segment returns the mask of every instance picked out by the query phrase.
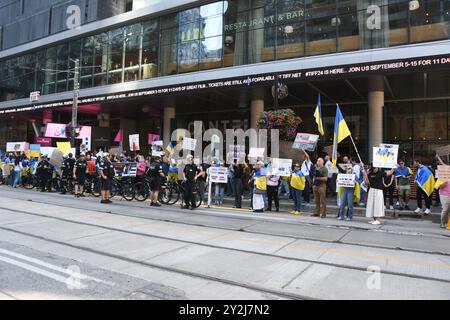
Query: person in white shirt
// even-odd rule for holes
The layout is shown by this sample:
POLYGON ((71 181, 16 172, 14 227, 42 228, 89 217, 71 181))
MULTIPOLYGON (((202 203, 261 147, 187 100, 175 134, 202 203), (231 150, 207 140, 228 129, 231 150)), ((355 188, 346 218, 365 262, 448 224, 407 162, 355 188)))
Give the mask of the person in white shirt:
POLYGON ((306 203, 310 203, 310 197, 312 182, 312 178, 310 174, 313 163, 311 162, 309 154, 304 150, 302 150, 304 154, 305 159, 302 164, 301 168, 301 172, 302 172, 306 179, 305 190, 304 188, 303 194, 303 198, 306 203))
POLYGON ((333 165, 330 159, 330 156, 326 155, 324 159, 325 161, 325 167, 326 167, 328 172, 327 189, 327 196, 333 196, 335 192, 335 179, 333 179, 335 174, 334 174, 332 169, 333 167, 333 165), (333 183, 334 180, 334 185, 333 183))

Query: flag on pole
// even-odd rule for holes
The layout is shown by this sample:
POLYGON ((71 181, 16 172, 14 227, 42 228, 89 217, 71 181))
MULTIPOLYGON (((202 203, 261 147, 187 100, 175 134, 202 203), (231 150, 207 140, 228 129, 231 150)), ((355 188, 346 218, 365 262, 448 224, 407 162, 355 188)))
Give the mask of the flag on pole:
POLYGON ((173 153, 173 144, 170 142, 166 149, 169 153, 171 156, 173 153))
POLYGON ((350 131, 348 127, 340 110, 339 105, 337 105, 335 124, 334 132, 333 145, 332 161, 335 166, 337 162, 337 148, 339 143, 346 138, 351 135, 350 131))
POLYGON ((324 131, 322 118, 321 101, 320 93, 319 93, 317 106, 314 115, 315 119, 318 126, 318 130, 321 135, 324 136, 324 131))
POLYGON ((117 133, 115 137, 114 142, 118 142, 121 143, 123 138, 123 129, 120 129, 118 133, 117 133))

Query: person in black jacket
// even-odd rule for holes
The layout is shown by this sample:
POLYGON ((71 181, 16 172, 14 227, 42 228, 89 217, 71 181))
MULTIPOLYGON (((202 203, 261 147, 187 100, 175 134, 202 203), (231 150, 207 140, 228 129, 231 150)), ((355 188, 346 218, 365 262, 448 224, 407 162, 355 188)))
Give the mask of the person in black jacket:
POLYGON ((193 193, 194 189, 195 182, 197 178, 198 170, 197 166, 193 163, 193 157, 194 156, 191 155, 187 156, 187 163, 184 169, 185 184, 184 197, 185 204, 184 209, 189 209, 189 206, 193 211, 195 208, 195 202, 193 193))

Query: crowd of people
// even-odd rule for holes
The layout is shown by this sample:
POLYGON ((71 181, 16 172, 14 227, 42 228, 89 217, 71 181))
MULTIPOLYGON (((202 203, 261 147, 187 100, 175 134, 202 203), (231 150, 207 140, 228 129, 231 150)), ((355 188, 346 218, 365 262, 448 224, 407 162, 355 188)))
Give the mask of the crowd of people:
MULTIPOLYGON (((234 197, 234 208, 242 208, 243 191, 248 189, 248 198, 253 212, 280 211, 280 199, 284 193, 287 200, 292 198, 293 206, 291 213, 297 215, 301 214, 303 205, 310 203, 313 196, 315 204, 314 217, 326 218, 327 214, 327 197, 336 197, 339 210, 337 220, 352 221, 354 206, 364 206, 371 224, 378 225, 387 208, 394 209, 394 195, 398 195, 397 210, 411 210, 409 206, 412 187, 416 186, 417 213, 429 215, 431 211, 432 196, 415 183, 418 175, 425 173, 435 176, 435 169, 437 164, 445 165, 440 157, 436 155, 435 166, 426 166, 418 160, 414 161, 410 169, 404 160, 400 160, 396 168, 388 170, 365 165, 348 156, 343 156, 335 167, 328 156, 318 158, 314 163, 307 152, 303 151, 303 161, 295 161, 288 176, 271 175, 272 160, 258 161, 253 165, 236 161, 229 166, 214 158, 210 163, 194 163, 194 158, 190 155, 185 159, 181 175, 176 161, 166 156, 158 157, 145 157, 139 154, 127 155, 125 152, 118 156, 102 152, 81 154, 77 159, 71 153, 64 157, 59 173, 61 194, 65 194, 70 183, 75 186, 74 193, 76 197, 84 197, 85 180, 100 176, 101 184, 101 203, 111 203, 109 194, 111 182, 116 173, 113 166, 115 162, 137 164, 136 177, 148 176, 151 182, 151 206, 160 207, 158 193, 164 180, 184 184, 184 209, 194 209, 194 189, 198 190, 202 200, 205 201, 209 167, 227 167, 228 179, 227 184, 213 183, 214 203, 219 206, 223 204, 225 195, 234 197), (354 186, 337 187, 336 180, 339 173, 354 175, 354 186)), ((3 173, 3 179, 14 188, 21 185, 24 176, 36 176, 41 192, 53 190, 51 183, 57 172, 47 156, 29 159, 24 153, 10 153, 1 159, 2 164, 9 165, 9 174, 3 173)), ((436 192, 436 201, 442 202, 441 227, 447 228, 450 206, 450 184, 445 181, 437 186, 440 190, 436 192)))

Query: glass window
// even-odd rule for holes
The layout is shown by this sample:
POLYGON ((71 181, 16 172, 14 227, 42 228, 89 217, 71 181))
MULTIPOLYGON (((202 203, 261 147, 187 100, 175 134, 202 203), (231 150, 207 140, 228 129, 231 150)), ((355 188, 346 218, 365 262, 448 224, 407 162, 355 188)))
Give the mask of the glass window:
POLYGON ((305 45, 304 47, 305 30, 303 22, 285 25, 281 25, 277 27, 277 40, 276 55, 277 59, 283 59, 300 57, 304 55, 305 45))
MULTIPOLYGON (((82 65, 80 60, 81 48, 81 40, 76 40, 70 43, 69 44, 69 58, 68 65, 70 69, 71 72, 75 66, 75 62, 74 61, 78 59, 78 60, 80 64, 80 75, 81 77, 82 65)), ((68 73, 68 86, 67 91, 72 91, 74 87, 73 88, 74 78, 74 74, 75 73, 72 72, 68 73)))
POLYGON ((407 142, 412 140, 413 118, 413 113, 412 104, 409 102, 404 102, 402 103, 394 103, 386 105, 387 119, 387 139, 393 143, 400 142, 407 142))
POLYGON ((450 24, 449 19, 449 13, 450 5, 448 0, 424 0, 420 2, 420 7, 417 9, 410 12, 411 36, 411 42, 419 42, 436 40, 449 38, 449 28, 450 24))
POLYGON ((332 18, 330 23, 337 26, 338 34, 338 51, 342 52, 347 51, 358 50, 360 47, 359 24, 358 19, 357 8, 357 4, 355 0, 342 0, 338 2, 338 16, 332 18))
POLYGON ((105 34, 96 35, 95 37, 94 72, 94 86, 106 85, 106 75, 108 63, 108 55, 109 39, 108 34, 104 33, 105 34))
POLYGON ((200 41, 191 41, 187 42, 183 42, 178 45, 178 72, 181 73, 188 72, 197 71, 199 67, 200 45, 200 41))
POLYGON ((228 2, 226 1, 221 1, 209 4, 200 7, 200 16, 203 18, 211 17, 216 16, 222 16, 224 8, 225 2, 228 2))
POLYGON ((94 48, 95 38, 92 36, 83 39, 82 44, 81 72, 80 75, 80 88, 87 88, 92 87, 92 76, 94 68, 94 48))
POLYGON ((414 140, 418 141, 441 140, 447 140, 448 125, 447 120, 447 108, 446 101, 431 101, 427 102, 414 102, 414 140))
POLYGON ((62 92, 67 91, 68 66, 68 44, 65 44, 57 46, 56 51, 57 49, 57 59, 56 66, 58 71, 57 74, 56 92, 62 92))
POLYGON ((200 43, 201 47, 200 56, 200 69, 203 70, 207 69, 220 68, 222 64, 223 38, 221 36, 217 37, 212 37, 204 39, 200 43))
POLYGON ((51 47, 53 48, 48 48, 46 51, 45 64, 44 68, 45 70, 43 90, 42 89, 43 94, 50 94, 55 92, 55 87, 56 75, 55 71, 57 67, 56 64, 56 47, 51 47))
POLYGON ((171 45, 161 47, 161 59, 160 64, 161 75, 172 75, 177 73, 177 47, 176 43, 171 45))
POLYGON ((389 19, 389 45, 392 46, 408 43, 408 15, 409 7, 407 2, 399 0, 394 1, 390 1, 388 9, 389 19))
POLYGON ((124 34, 125 28, 120 28, 113 31, 111 31, 109 35, 110 43, 108 55, 109 56, 108 67, 108 84, 118 83, 122 82, 122 78, 124 51, 124 34))
POLYGON ((142 58, 141 65, 141 78, 146 79, 150 78, 157 77, 158 73, 158 57, 159 35, 159 25, 158 20, 155 20, 144 23, 143 28, 142 58))
POLYGON ((141 34, 142 28, 141 24, 137 24, 126 28, 125 47, 125 70, 124 81, 135 81, 140 79, 139 74, 140 60, 141 34))

